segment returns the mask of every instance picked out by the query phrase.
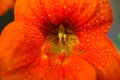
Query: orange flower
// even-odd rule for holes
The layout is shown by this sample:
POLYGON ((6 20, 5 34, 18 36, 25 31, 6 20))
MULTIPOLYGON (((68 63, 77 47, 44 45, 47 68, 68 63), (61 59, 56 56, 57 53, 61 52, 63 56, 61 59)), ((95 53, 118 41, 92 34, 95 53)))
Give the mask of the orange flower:
POLYGON ((0 38, 0 69, 2 80, 120 80, 120 60, 118 52, 113 44, 106 35, 106 34, 110 28, 113 21, 112 10, 111 12, 110 4, 108 0, 28 0, 17 0, 15 7, 15 21, 11 23, 4 29, 0 38))

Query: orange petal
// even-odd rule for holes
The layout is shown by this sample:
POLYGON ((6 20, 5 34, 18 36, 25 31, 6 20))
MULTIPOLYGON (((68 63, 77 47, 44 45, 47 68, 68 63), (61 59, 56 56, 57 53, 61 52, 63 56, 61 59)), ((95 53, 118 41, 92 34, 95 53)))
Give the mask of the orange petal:
POLYGON ((74 24, 77 29, 79 26, 80 31, 87 31, 100 30, 106 32, 108 32, 111 27, 111 25, 113 21, 113 16, 111 7, 110 2, 110 0, 86 0, 84 1, 83 10, 80 11, 79 9, 79 12, 75 11, 76 14, 73 14, 73 16, 71 20, 71 23, 75 23, 74 24))
POLYGON ((17 0, 15 10, 15 20, 20 21, 22 21, 29 24, 33 24, 38 26, 40 28, 48 27, 51 23, 54 25, 58 25, 63 23, 67 23, 71 26, 70 27, 74 28, 74 31, 86 31, 84 30, 90 31, 98 29, 103 31, 107 33, 110 28, 113 21, 113 16, 110 4, 110 1, 108 0, 73 0, 65 1, 67 0, 31 0, 29 1, 17 0))
POLYGON ((84 61, 80 56, 81 55, 74 55, 76 56, 72 56, 67 59, 64 64, 64 68, 62 69, 64 69, 64 73, 65 75, 63 76, 67 77, 64 79, 71 80, 96 80, 97 76, 96 78, 96 72, 95 68, 91 66, 88 62, 84 61))
POLYGON ((96 70, 87 62, 82 59, 79 55, 74 55, 76 56, 71 56, 68 58, 63 62, 62 62, 58 59, 57 58, 53 58, 49 59, 49 68, 48 68, 46 73, 43 78, 43 80, 65 80, 63 79, 70 80, 96 80, 96 70))
POLYGON ((81 43, 81 47, 82 47, 84 52, 83 54, 83 58, 90 62, 93 65, 101 71, 102 71, 103 74, 107 80, 120 80, 120 60, 119 56, 120 56, 117 50, 114 45, 108 38, 103 31, 96 31, 98 30, 91 32, 81 33, 81 36, 79 38, 81 43))
POLYGON ((2 33, 2 34, 0 38, 0 66, 2 74, 6 74, 6 73, 16 69, 18 69, 24 66, 26 66, 33 63, 41 54, 40 50, 43 43, 44 42, 43 39, 42 35, 40 33, 37 29, 38 28, 36 28, 31 25, 32 26, 28 26, 22 23, 18 22, 14 22, 10 24, 6 27, 2 33))

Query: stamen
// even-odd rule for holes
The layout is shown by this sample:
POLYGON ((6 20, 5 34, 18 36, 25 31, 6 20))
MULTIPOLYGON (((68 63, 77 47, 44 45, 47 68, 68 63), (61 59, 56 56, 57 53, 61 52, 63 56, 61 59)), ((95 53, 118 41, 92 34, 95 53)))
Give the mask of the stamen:
POLYGON ((59 31, 58 34, 59 39, 61 42, 63 38, 65 33, 65 30, 63 25, 60 25, 59 31))
POLYGON ((59 41, 61 42, 63 37, 63 33, 59 32, 61 33, 58 33, 59 41))
POLYGON ((67 43, 67 34, 64 34, 63 38, 64 36, 64 41, 66 45, 67 43))
POLYGON ((67 33, 71 33, 67 31, 69 31, 69 27, 66 27, 62 25, 61 26, 60 24, 59 29, 56 30, 59 30, 55 32, 58 32, 57 35, 53 35, 52 33, 52 35, 48 35, 47 38, 47 42, 51 43, 51 51, 54 53, 66 53, 66 55, 69 55, 71 50, 73 47, 74 46, 78 44, 79 44, 79 39, 78 41, 77 35, 76 35, 71 32, 72 33, 70 34, 67 33), (51 41, 53 42, 50 42, 51 41))
POLYGON ((59 40, 59 44, 64 45, 66 44, 67 40, 67 34, 65 34, 65 27, 62 25, 60 25, 58 35, 59 40))

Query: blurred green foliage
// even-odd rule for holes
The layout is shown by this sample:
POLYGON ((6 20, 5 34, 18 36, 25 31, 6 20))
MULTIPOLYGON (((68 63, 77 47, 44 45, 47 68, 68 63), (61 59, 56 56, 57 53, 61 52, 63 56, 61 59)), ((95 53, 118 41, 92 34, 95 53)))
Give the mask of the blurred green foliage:
POLYGON ((0 34, 1 32, 6 25, 10 23, 10 22, 14 20, 14 14, 13 10, 9 10, 7 13, 2 16, 0 16, 0 34))
POLYGON ((120 33, 117 38, 114 42, 120 51, 120 33))

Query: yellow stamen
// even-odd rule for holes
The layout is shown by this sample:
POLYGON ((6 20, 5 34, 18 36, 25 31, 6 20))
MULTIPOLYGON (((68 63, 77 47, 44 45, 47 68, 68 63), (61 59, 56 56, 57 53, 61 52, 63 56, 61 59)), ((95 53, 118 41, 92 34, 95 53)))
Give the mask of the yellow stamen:
POLYGON ((79 43, 79 41, 76 35, 74 34, 72 33, 74 32, 70 32, 69 28, 62 25, 60 25, 58 31, 57 30, 58 34, 56 35, 51 35, 47 37, 47 42, 48 40, 50 44, 51 42, 51 51, 54 53, 63 53, 64 52, 70 54, 70 52, 74 45, 80 44, 79 43), (52 41, 52 42, 49 41, 53 40, 52 41), (67 34, 70 33, 72 34, 67 34))

